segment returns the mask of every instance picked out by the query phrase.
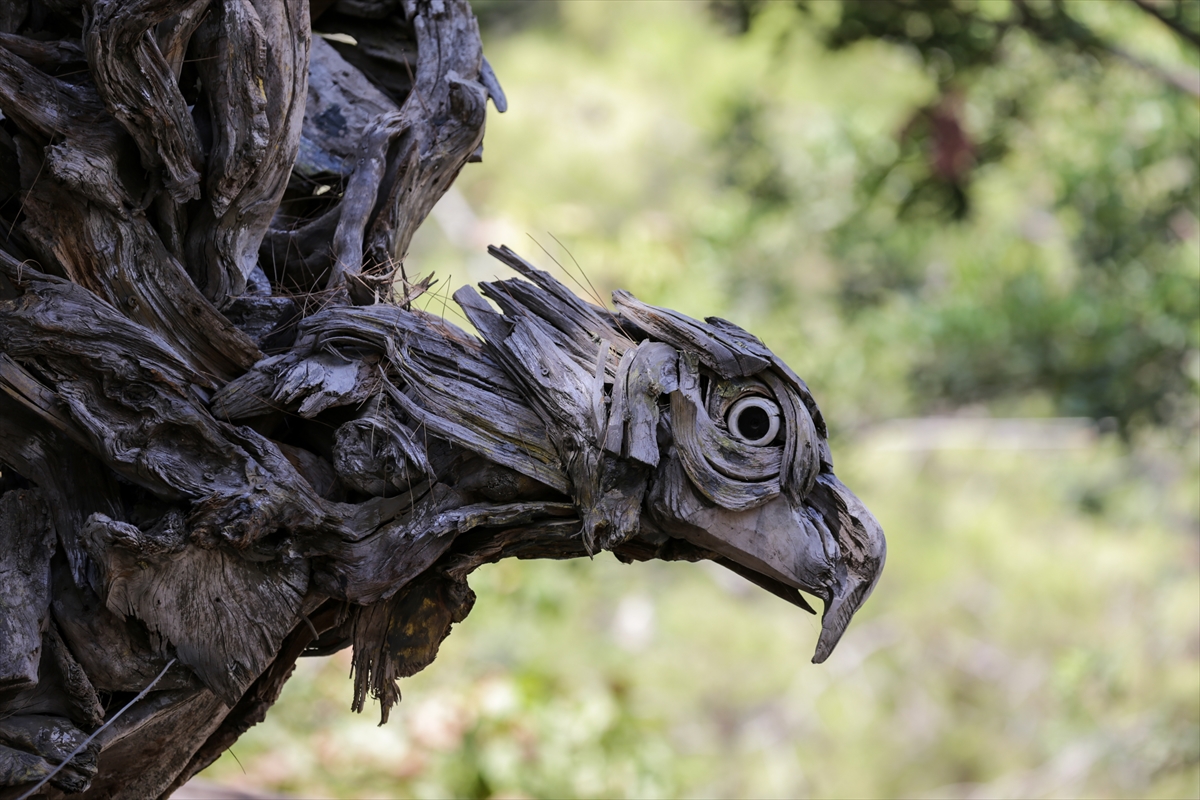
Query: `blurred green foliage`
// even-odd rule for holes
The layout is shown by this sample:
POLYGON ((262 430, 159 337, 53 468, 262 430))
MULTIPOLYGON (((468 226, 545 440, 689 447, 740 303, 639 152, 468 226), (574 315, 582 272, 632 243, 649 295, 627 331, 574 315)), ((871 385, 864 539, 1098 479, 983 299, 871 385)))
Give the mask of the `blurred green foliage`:
MULTIPOLYGON (((696 316, 723 315, 758 334, 808 381, 832 426, 838 474, 879 516, 891 553, 882 582, 826 665, 809 665, 818 622, 720 570, 685 564, 500 563, 472 577, 479 601, 430 669, 403 683, 405 698, 386 727, 349 713, 349 654, 303 662, 275 710, 205 774, 210 779, 317 797, 1200 797, 1200 104, 1176 85, 1200 69, 1195 49, 1176 29, 1127 2, 479 3, 487 53, 510 99, 509 114, 489 118, 484 164, 470 166, 421 231, 407 264, 409 275, 436 270, 446 290, 498 274, 483 245, 507 242, 599 302, 614 287, 696 316), (952 437, 887 419, 932 414, 970 418, 1071 416, 1112 422, 1029 429, 1024 437, 952 437)), ((1151 3, 1186 31, 1194 29, 1200 3, 1151 3)), ((424 298, 425 307, 462 322, 445 292, 424 298)))
MULTIPOLYGON (((913 110, 893 149, 879 151, 876 138, 859 139, 856 210, 830 237, 831 252, 844 268, 839 294, 849 315, 913 294, 929 346, 907 373, 919 411, 1044 392, 1058 413, 1112 420, 1123 433, 1152 424, 1195 429, 1196 341, 1200 333, 1199 255, 1194 245, 1200 202, 1200 73, 1200 2, 1150 4, 935 0, 865 0, 843 4, 823 25, 811 3, 799 2, 792 25, 813 30, 834 50, 881 39, 914 55, 936 87, 934 100, 913 110), (1004 242, 977 238, 996 229, 993 221, 966 220, 967 216, 1003 214, 988 199, 1005 177, 1033 204, 1019 209, 1020 237, 1001 229, 1004 242), (930 267, 949 220, 959 221, 968 251, 945 253, 932 274, 930 267), (1133 54, 1138 45, 1154 53, 1154 59, 1133 54)), ((713 10, 741 34, 776 21, 759 19, 775 9, 755 0, 714 0, 713 10)), ((741 186, 755 195, 753 180, 741 186)))
MULTIPOLYGON (((889 261, 916 235, 925 247, 938 240, 946 217, 962 219, 975 204, 979 216, 1001 213, 989 203, 990 173, 1017 180, 1028 201, 1020 235, 953 257, 946 287, 921 303, 932 346, 914 365, 909 377, 927 406, 940 400, 955 405, 1044 391, 1059 413, 1112 419, 1123 432, 1150 424, 1195 428, 1196 344, 1200 331, 1200 255, 1194 246, 1200 202, 1200 2, 1147 4, 1161 20, 1134 3, 904 1, 846 3, 824 40, 835 49, 879 38, 914 51, 938 85, 938 100, 914 114, 895 158, 866 160, 857 215, 841 229, 835 251, 858 271, 842 287, 847 307, 855 310, 885 302, 892 293, 924 290, 931 278, 918 260, 899 270, 889 261), (1133 55, 1130 48, 1152 44, 1155 59, 1133 55), (887 209, 873 226, 871 211, 887 209)), ((968 236, 985 233, 985 225, 968 223, 968 236)))

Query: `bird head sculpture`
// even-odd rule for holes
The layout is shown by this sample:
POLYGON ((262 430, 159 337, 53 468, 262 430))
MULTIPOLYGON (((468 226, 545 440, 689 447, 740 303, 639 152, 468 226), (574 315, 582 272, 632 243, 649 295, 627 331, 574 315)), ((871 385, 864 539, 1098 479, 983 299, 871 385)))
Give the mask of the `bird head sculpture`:
POLYGON ((483 284, 483 291, 503 312, 496 313, 468 288, 455 297, 498 359, 531 399, 563 464, 582 523, 581 536, 588 551, 654 547, 669 551, 679 541, 810 612, 801 591, 822 599, 825 607, 814 662, 824 662, 877 582, 887 554, 883 532, 869 511, 834 475, 824 420, 805 383, 758 339, 728 321, 713 317, 701 322, 669 310, 648 306, 622 290, 614 293, 615 313, 584 302, 548 275, 533 268, 507 248, 493 248, 491 253, 527 279, 483 284))

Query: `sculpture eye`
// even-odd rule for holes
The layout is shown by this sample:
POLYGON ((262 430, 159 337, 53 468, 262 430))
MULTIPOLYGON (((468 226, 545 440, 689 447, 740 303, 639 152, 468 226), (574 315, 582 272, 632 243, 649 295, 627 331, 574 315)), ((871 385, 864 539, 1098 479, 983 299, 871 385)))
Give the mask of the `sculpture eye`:
POLYGON ((774 441, 780 430, 780 408, 774 401, 760 396, 749 396, 736 401, 730 408, 726 417, 726 423, 729 430, 735 438, 749 445, 767 445, 774 441))

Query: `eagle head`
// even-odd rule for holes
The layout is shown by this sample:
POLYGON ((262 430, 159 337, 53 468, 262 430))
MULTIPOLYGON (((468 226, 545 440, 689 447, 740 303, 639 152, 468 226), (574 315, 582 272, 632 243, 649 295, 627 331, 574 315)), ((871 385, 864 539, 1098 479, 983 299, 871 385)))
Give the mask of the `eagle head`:
POLYGON ((455 297, 494 355, 528 395, 559 458, 566 486, 581 519, 581 533, 588 552, 605 548, 624 558, 709 558, 811 612, 802 591, 824 601, 822 628, 813 661, 824 662, 878 581, 887 555, 884 533, 865 505, 834 475, 824 419, 805 383, 756 337, 719 317, 702 321, 642 303, 625 291, 614 292, 615 312, 584 302, 544 272, 538 271, 507 248, 493 248, 491 253, 527 279, 481 284, 482 292, 501 308, 499 314, 469 288, 455 297))
POLYGON ((799 590, 822 599, 825 607, 821 634, 813 660, 819 664, 829 656, 852 617, 875 587, 887 553, 882 529, 864 505, 834 475, 820 417, 803 383, 774 366, 747 377, 724 377, 705 366, 695 354, 682 352, 678 359, 678 385, 670 393, 660 426, 665 445, 662 461, 650 481, 644 508, 656 527, 717 556, 717 560, 769 590, 812 612, 799 590))

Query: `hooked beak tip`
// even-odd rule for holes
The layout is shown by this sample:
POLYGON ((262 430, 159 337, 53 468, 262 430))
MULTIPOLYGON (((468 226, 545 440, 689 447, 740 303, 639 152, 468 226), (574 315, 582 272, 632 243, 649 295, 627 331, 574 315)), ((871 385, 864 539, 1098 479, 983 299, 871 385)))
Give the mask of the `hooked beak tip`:
POLYGON ((831 655, 847 627, 851 614, 839 614, 841 605, 836 598, 832 604, 828 604, 822 622, 822 628, 812 660, 813 664, 821 664, 831 655))
POLYGON ((883 569, 886 558, 886 541, 877 522, 855 497, 842 487, 845 496, 854 501, 846 506, 856 509, 854 516, 856 522, 842 544, 843 555, 849 554, 848 565, 853 564, 852 568, 842 571, 827 591, 821 631, 812 661, 817 664, 823 663, 832 654, 854 615, 872 593, 883 569))
POLYGON ((825 603, 825 608, 822 617, 822 628, 814 654, 812 663, 817 664, 823 663, 832 653, 844 633, 855 613, 865 600, 873 586, 851 578, 848 584, 842 584, 833 589, 825 603))

